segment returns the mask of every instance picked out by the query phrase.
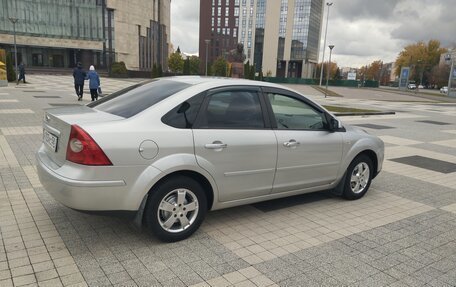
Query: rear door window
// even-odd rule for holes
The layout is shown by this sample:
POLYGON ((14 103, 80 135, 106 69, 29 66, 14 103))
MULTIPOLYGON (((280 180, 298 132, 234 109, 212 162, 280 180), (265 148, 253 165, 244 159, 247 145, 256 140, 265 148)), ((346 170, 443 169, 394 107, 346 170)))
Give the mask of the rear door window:
POLYGON ((190 84, 169 80, 159 79, 140 83, 114 93, 108 96, 87 105, 88 106, 101 111, 109 113, 126 118, 131 117, 156 104, 166 98, 190 86, 190 84))
POLYGON ((215 93, 209 96, 206 108, 202 110, 200 120, 198 124, 199 128, 220 129, 260 129, 265 127, 262 110, 258 93, 257 91, 237 89, 235 90, 227 90, 215 93))

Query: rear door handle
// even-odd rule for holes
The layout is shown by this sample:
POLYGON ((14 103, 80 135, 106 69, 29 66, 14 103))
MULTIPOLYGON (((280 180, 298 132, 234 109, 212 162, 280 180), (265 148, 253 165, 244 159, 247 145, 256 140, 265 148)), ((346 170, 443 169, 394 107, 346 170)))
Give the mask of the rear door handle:
POLYGON ((291 140, 287 141, 289 142, 285 142, 282 144, 286 147, 295 147, 299 145, 300 143, 293 139, 291 140))

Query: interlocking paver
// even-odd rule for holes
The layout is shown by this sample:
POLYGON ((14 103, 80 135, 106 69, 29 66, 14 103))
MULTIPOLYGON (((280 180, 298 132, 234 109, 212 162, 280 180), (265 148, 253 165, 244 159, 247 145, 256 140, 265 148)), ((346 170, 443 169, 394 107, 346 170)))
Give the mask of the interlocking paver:
MULTIPOLYGON (((49 103, 75 103, 71 76, 47 76, 29 75, 32 84, 25 86, 29 92, 9 87, 2 90, 0 110, 0 286, 37 284, 41 286, 91 286, 120 285, 157 286, 216 285, 253 286, 277 283, 281 286, 306 285, 339 286, 349 284, 356 286, 390 285, 395 286, 444 286, 456 283, 456 180, 454 173, 444 174, 394 162, 389 159, 417 155, 445 161, 456 161, 455 130, 451 125, 433 127, 433 133, 424 130, 418 120, 431 120, 449 123, 455 123, 454 106, 439 106, 438 113, 427 104, 381 102, 369 99, 342 98, 345 105, 380 106, 399 112, 394 116, 344 117, 343 122, 363 125, 370 124, 395 127, 391 129, 367 129, 386 141, 386 158, 383 171, 373 182, 370 192, 361 200, 350 202, 327 196, 304 195, 293 200, 293 204, 283 204, 287 200, 279 201, 272 207, 244 206, 210 213, 200 230, 188 240, 170 245, 161 244, 147 234, 134 231, 127 222, 119 219, 86 215, 68 209, 55 202, 43 188, 36 173, 34 153, 41 143, 42 108, 50 107, 49 103), (32 90, 38 87, 51 96, 58 94, 59 98, 36 98, 32 90), (309 203, 306 198, 317 199, 309 203), (46 85, 38 85, 45 80, 46 85)), ((129 85, 134 82, 112 79, 103 79, 108 93, 129 85)), ((310 95, 321 103, 334 103, 342 100, 315 95, 310 95)))

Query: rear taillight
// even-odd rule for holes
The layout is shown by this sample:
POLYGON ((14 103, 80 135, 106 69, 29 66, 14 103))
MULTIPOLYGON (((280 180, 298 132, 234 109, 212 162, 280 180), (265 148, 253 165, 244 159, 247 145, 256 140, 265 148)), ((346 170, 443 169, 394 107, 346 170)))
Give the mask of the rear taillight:
POLYGON ((85 165, 101 166, 102 165, 113 165, 109 159, 98 145, 89 134, 77 125, 71 125, 71 131, 67 148, 66 159, 69 161, 80 164, 85 165))

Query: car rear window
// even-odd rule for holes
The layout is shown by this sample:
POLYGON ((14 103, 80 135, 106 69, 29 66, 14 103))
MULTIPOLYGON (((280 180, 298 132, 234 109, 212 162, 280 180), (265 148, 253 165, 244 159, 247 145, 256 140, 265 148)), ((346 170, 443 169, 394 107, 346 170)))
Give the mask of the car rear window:
POLYGON ((139 83, 116 92, 99 100, 89 104, 86 106, 108 113, 127 118, 131 117, 150 107, 168 97, 190 86, 190 84, 169 80, 158 79, 139 83))

